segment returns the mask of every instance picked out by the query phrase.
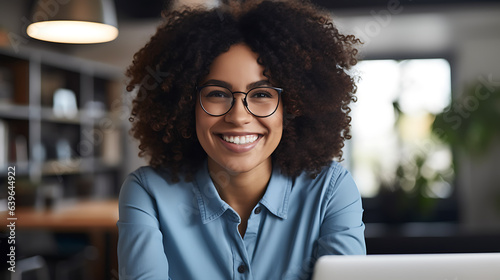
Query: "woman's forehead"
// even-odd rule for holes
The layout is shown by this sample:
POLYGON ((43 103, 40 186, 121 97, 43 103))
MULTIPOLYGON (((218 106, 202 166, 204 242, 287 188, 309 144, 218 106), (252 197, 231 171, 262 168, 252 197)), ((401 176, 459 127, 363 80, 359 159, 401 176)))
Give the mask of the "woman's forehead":
POLYGON ((205 78, 203 82, 204 83, 209 80, 221 81, 231 88, 246 88, 251 84, 268 79, 263 75, 264 67, 257 62, 258 54, 254 52, 245 44, 237 44, 232 46, 231 46, 229 50, 215 58, 210 67, 209 73, 205 78))

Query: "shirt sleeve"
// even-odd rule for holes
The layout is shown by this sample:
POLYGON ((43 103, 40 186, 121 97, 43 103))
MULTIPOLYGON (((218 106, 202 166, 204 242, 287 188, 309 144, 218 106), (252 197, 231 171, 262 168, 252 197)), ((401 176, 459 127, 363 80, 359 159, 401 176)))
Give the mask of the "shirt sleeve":
POLYGON ((119 220, 117 224, 119 232, 118 249, 118 253, 119 273, 120 279, 148 280, 159 279, 170 279, 168 276, 169 268, 163 245, 163 236, 160 229, 156 204, 154 199, 147 190, 142 175, 141 168, 139 170, 129 175, 122 186, 119 197, 119 220))
POLYGON ((325 255, 365 255, 366 253, 364 234, 365 225, 362 221, 363 209, 360 195, 356 185, 349 172, 338 165, 334 170, 326 195, 327 202, 325 203, 326 207, 325 214, 321 227, 318 243, 317 257, 325 255))

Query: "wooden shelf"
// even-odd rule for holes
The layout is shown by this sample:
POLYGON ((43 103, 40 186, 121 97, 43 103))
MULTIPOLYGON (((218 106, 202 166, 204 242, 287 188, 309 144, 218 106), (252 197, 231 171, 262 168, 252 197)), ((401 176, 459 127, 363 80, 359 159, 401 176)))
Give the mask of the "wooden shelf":
MULTIPOLYGON (((67 160, 49 160, 42 163, 25 162, 19 163, 11 162, 4 166, 0 166, 1 169, 5 169, 9 166, 16 166, 16 176, 28 176, 29 174, 30 168, 35 167, 40 171, 42 176, 56 176, 86 173, 93 173, 96 168, 101 172, 107 172, 112 171, 119 167, 117 163, 107 163, 105 159, 101 158, 88 157, 86 158, 74 158, 67 160)), ((0 178, 7 175, 5 174, 0 174, 0 178)))
POLYGON ((30 116, 30 107, 27 105, 18 105, 14 104, 0 103, 0 118, 18 119, 21 120, 28 120, 30 116))
POLYGON ((54 183, 54 176, 58 176, 58 182, 71 194, 80 193, 81 182, 86 180, 101 185, 83 184, 88 188, 93 188, 100 194, 103 188, 108 188, 115 192, 119 187, 117 182, 122 181, 120 165, 124 139, 117 136, 124 122, 113 108, 117 107, 116 102, 121 102, 123 87, 123 71, 101 63, 81 59, 67 55, 24 47, 16 51, 0 48, 0 65, 7 77, 3 82, 7 90, 0 103, 0 119, 1 123, 0 140, 3 144, 0 164, 4 165, 8 163, 18 168, 17 175, 29 178, 35 186, 42 186, 54 183), (59 89, 69 89, 74 95, 75 99, 66 91, 67 103, 76 103, 77 111, 69 115, 56 114, 53 109, 54 95, 59 89), (27 158, 27 162, 22 164, 16 162, 27 158), (56 160, 70 156, 70 160, 56 160), (113 182, 114 185, 106 186, 106 182, 113 182), (102 176, 113 176, 104 180, 102 176))

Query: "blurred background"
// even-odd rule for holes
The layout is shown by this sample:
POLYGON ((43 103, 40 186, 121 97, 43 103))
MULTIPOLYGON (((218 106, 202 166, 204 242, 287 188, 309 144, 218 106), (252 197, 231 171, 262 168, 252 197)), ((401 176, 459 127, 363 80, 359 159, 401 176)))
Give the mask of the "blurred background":
MULTIPOLYGON (((352 139, 346 142, 343 163, 353 174, 363 198, 368 254, 401 253, 500 252, 500 3, 496 1, 448 0, 381 0, 312 1, 327 9, 342 32, 356 35, 364 43, 360 48, 360 62, 352 71, 358 80, 357 101, 352 107, 352 139)), ((137 143, 128 136, 130 104, 133 94, 125 91, 125 69, 131 62, 134 53, 146 43, 160 22, 162 8, 201 3, 208 6, 218 5, 218 1, 108 0, 115 13, 119 35, 110 42, 90 44, 55 43, 34 39, 27 35, 26 28, 41 15, 54 15, 74 0, 0 0, 0 168, 0 212, 4 221, 8 221, 8 196, 12 186, 7 169, 15 166, 15 215, 16 261, 19 279, 50 279, 118 279, 116 256, 117 195, 126 175, 145 162, 137 157, 137 143)), ((12 234, 9 228, 2 227, 1 252, 2 273, 7 271, 8 236, 12 234)), ((5 273, 6 280, 14 274, 5 273)))

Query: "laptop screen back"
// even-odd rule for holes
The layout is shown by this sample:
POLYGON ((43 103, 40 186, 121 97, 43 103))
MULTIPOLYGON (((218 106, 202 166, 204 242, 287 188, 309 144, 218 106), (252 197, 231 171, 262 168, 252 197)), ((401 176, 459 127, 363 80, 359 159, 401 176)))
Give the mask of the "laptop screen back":
POLYGON ((471 253, 467 254, 429 254, 407 255, 379 255, 357 256, 324 256, 319 259, 316 264, 313 276, 313 280, 500 280, 500 253, 471 253))

